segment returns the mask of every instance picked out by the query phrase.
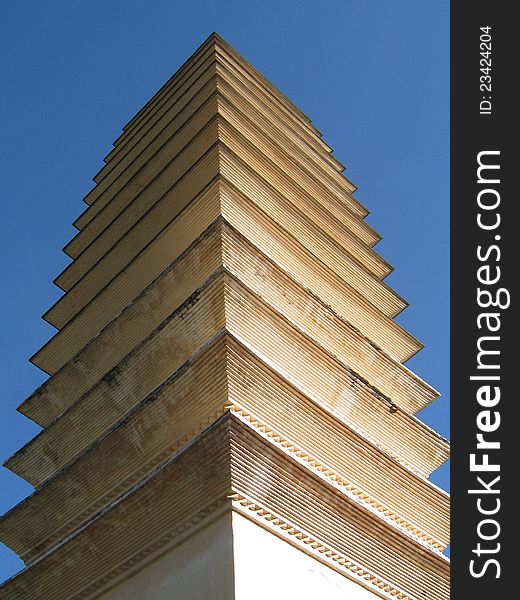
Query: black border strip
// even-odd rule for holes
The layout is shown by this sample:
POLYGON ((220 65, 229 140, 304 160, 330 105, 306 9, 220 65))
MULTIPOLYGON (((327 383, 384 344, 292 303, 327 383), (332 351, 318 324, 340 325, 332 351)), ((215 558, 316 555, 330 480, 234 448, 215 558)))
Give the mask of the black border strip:
POLYGON ((515 271, 514 258, 518 252, 513 231, 518 194, 513 192, 512 183, 519 168, 513 165, 512 136, 519 123, 513 112, 516 42, 513 32, 514 20, 511 3, 475 0, 471 2, 451 2, 451 328, 452 508, 452 598, 459 600, 516 597, 513 579, 516 550, 513 546, 513 519, 511 514, 518 450, 512 443, 517 424, 513 410, 519 399, 513 390, 514 324, 515 297, 511 290, 515 271), (483 433, 485 440, 499 442, 500 449, 478 449, 479 417, 481 426, 496 430, 483 433), (471 470, 470 463, 472 453, 477 464, 482 464, 487 453, 489 463, 499 467, 500 471, 471 470), (478 182, 478 157, 481 152, 480 161, 487 164, 500 165, 499 169, 483 169, 478 182), (500 354, 482 354, 479 369, 478 356, 478 339, 482 350, 497 350, 500 354), (482 224, 495 225, 498 213, 501 223, 494 229, 484 229, 478 225, 479 212, 482 224), (487 50, 481 39, 488 40, 486 26, 491 39, 491 55, 480 55, 487 50), (479 209, 478 200, 480 192, 481 204, 491 206, 494 197, 498 204, 495 209, 479 209), (494 280, 500 271, 500 280, 493 284, 478 282, 478 269, 482 279, 494 280), (484 307, 490 297, 499 299, 500 306, 484 307), (492 407, 496 387, 500 388, 500 400, 492 407), (480 70, 488 65, 484 58, 491 58, 490 72, 480 70), (485 406, 486 388, 490 386, 489 406, 485 406), (508 293, 499 289, 511 291, 511 305, 506 309, 508 293), (485 318, 480 316, 489 312, 499 316, 485 318), (482 293, 478 303, 478 288, 490 293, 482 293), (496 336, 497 339, 483 340, 483 336, 496 336), (471 380, 474 375, 488 379, 471 380), (482 404, 477 398, 480 388, 482 404), (487 493, 482 482, 490 487, 487 493), (486 510, 497 514, 482 514, 486 510), (491 484, 498 475, 501 479, 491 484))

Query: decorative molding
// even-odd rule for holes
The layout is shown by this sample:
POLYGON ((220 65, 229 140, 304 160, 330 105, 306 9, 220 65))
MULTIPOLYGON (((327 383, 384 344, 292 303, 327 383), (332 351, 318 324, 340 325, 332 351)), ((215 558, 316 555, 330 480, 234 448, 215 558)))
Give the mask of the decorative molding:
POLYGON ((429 550, 435 552, 440 556, 444 558, 442 553, 446 546, 442 543, 422 531, 388 508, 383 504, 358 488, 314 457, 309 454, 282 435, 276 432, 251 413, 236 403, 229 407, 232 413, 285 453, 328 482, 351 499, 395 527, 404 534, 409 536, 429 550))
POLYGON ((390 583, 380 578, 340 553, 334 550, 313 536, 308 534, 257 502, 236 491, 232 496, 234 510, 242 515, 282 538, 314 558, 333 568, 362 586, 374 592, 381 597, 403 600, 415 600, 390 583))

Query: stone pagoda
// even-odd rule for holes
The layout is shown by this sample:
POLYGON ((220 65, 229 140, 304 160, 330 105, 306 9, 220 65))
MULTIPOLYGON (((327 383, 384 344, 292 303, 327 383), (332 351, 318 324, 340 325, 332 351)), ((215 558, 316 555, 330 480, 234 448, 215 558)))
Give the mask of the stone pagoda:
POLYGON ((285 600, 393 598, 423 600, 448 600, 450 563, 442 553, 449 539, 449 496, 427 479, 449 456, 448 442, 414 416, 437 397, 437 392, 402 364, 423 346, 393 320, 407 305, 383 280, 393 269, 372 248, 381 238, 364 220, 368 212, 354 197, 355 188, 311 121, 221 38, 214 33, 122 130, 85 200, 87 207, 74 224, 79 231, 64 249, 73 260, 54 282, 65 292, 43 317, 58 331, 30 360, 50 376, 18 409, 44 429, 6 462, 6 467, 32 484, 36 491, 2 517, 0 538, 22 558, 27 567, 0 588, 1 600, 57 600, 101 598, 107 600, 285 600))

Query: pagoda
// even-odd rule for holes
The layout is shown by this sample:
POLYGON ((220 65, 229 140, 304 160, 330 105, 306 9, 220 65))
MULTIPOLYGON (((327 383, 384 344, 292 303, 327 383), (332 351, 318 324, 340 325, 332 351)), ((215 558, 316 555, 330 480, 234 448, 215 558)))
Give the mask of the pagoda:
POLYGON ((135 599, 160 600, 359 599, 384 598, 446 600, 449 596, 449 560, 442 554, 449 541, 449 496, 427 479, 449 456, 448 442, 414 416, 437 397, 437 392, 403 364, 423 346, 394 320, 407 303, 384 282, 392 267, 373 250, 380 237, 365 221, 367 211, 354 196, 355 188, 311 121, 218 35, 213 33, 123 129, 85 200, 87 207, 74 224, 78 232, 63 250, 73 259, 54 282, 65 292, 43 317, 58 331, 30 360, 50 376, 18 409, 44 429, 4 464, 35 487, 35 492, 2 517, 0 538, 22 558, 27 567, 0 587, 1 600, 135 599))

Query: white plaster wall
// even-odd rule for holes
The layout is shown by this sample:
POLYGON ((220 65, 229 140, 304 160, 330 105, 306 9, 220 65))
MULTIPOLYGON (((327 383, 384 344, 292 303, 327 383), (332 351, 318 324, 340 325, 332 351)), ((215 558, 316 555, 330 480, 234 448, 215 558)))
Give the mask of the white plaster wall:
POLYGON ((180 545, 130 578, 100 597, 105 600, 234 600, 232 532, 231 523, 231 513, 227 514, 186 540, 180 545))
MULTIPOLYGON (((379 597, 330 568, 238 514, 233 514, 233 529, 235 572, 235 600, 374 600, 379 597)), ((220 600, 220 596, 210 596, 211 599, 220 600)))
POLYGON ((102 600, 327 600, 375 600, 376 595, 252 522, 238 514, 227 513, 139 572, 101 596, 102 600))

